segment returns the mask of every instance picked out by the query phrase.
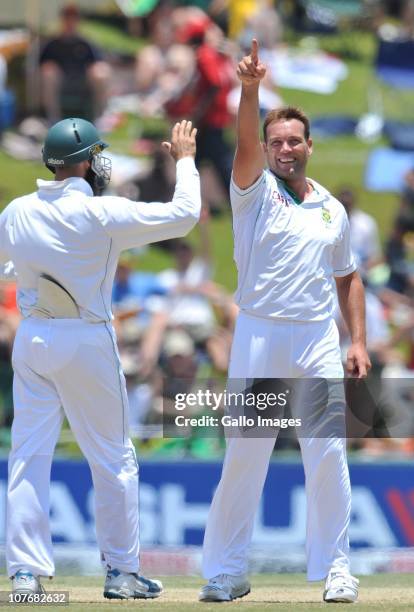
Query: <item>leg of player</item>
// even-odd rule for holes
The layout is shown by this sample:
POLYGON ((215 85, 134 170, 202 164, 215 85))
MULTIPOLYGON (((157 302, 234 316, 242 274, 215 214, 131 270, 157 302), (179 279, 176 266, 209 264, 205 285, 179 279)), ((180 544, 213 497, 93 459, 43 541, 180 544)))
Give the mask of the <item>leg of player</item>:
MULTIPOLYGON (((103 564, 107 572, 104 590, 104 597, 118 599, 141 598, 156 598, 162 593, 162 584, 156 580, 150 580, 139 575, 139 522, 138 499, 138 467, 133 446, 128 434, 128 408, 125 384, 116 347, 114 333, 111 326, 106 324, 91 325, 79 319, 70 325, 79 327, 76 335, 71 327, 67 328, 56 319, 52 347, 65 347, 66 359, 51 374, 62 401, 69 423, 78 443, 90 466, 94 483, 97 538, 103 564), (71 346, 74 334, 76 338, 73 352, 71 346)), ((54 364, 59 359, 55 355, 54 364)))
POLYGON ((330 601, 338 597, 338 601, 355 601, 358 593, 356 580, 350 575, 349 564, 349 550, 348 531, 351 507, 351 496, 349 476, 346 458, 345 441, 337 438, 301 438, 300 441, 306 479, 307 511, 307 542, 308 580, 321 580, 330 576, 330 586, 326 588, 325 599, 330 601), (333 576, 341 578, 341 584, 336 585, 333 581, 333 576))
POLYGON ((55 446, 58 439, 63 419, 63 414, 59 397, 53 385, 33 369, 33 363, 27 363, 31 358, 40 365, 44 360, 44 346, 38 334, 36 343, 27 343, 27 335, 32 323, 24 321, 21 325, 16 337, 13 355, 13 363, 15 372, 13 385, 14 417, 12 429, 12 447, 9 459, 9 475, 7 505, 6 548, 7 570, 13 581, 13 591, 19 593, 39 593, 43 590, 39 576, 53 576, 55 572, 49 523, 49 496, 51 464, 55 446))
MULTIPOLYGON (((228 438, 226 452, 221 479, 214 496, 207 521, 203 549, 203 575, 210 581, 202 589, 199 596, 200 601, 229 601, 247 594, 251 588, 247 578, 248 560, 247 554, 252 534, 255 514, 257 510, 276 436, 272 438, 250 438, 232 437, 228 438)), ((229 384, 233 381, 236 386, 245 379, 246 375, 259 378, 271 375, 270 370, 276 366, 272 359, 276 354, 271 333, 272 323, 263 319, 259 319, 241 314, 238 318, 234 335, 229 373, 229 384)))
POLYGON ((247 594, 251 588, 247 578, 248 562, 247 554, 253 530, 254 520, 267 472, 270 458, 275 442, 274 438, 255 439, 234 437, 227 440, 226 454, 221 479, 213 499, 206 527, 203 549, 203 574, 209 581, 200 592, 199 601, 229 601, 247 594))
POLYGON ((312 397, 308 392, 303 399, 298 396, 298 405, 293 406, 295 417, 305 417, 311 412, 315 416, 299 438, 306 479, 307 511, 307 541, 306 548, 309 581, 326 579, 324 600, 331 602, 355 602, 358 595, 358 580, 350 575, 349 560, 349 540, 348 536, 351 508, 351 489, 346 455, 345 426, 345 400, 342 380, 343 374, 338 341, 338 332, 334 321, 329 320, 300 327, 301 338, 297 337, 295 342, 296 358, 304 376, 311 381, 314 389, 316 384, 322 385, 326 393, 315 394, 327 402, 322 413, 317 405, 313 405, 312 397))

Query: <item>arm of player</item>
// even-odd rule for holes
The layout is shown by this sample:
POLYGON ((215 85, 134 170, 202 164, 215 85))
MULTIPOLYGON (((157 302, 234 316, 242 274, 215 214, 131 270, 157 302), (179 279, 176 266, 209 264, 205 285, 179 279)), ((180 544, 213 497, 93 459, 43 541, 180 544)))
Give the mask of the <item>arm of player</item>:
POLYGON ((237 187, 241 189, 247 189, 258 179, 264 168, 264 154, 259 135, 259 101, 258 92, 261 79, 265 76, 266 68, 260 61, 258 55, 258 42, 253 38, 250 53, 238 63, 237 74, 242 84, 241 96, 237 119, 237 146, 233 166, 233 179, 237 187))
POLYGON ((0 214, 0 280, 6 280, 10 278, 10 277, 14 275, 14 270, 12 262, 8 260, 10 260, 10 255, 6 250, 4 246, 6 242, 6 227, 8 212, 8 207, 0 214))
POLYGON ((167 203, 154 203, 136 202, 123 198, 104 196, 93 202, 94 211, 106 231, 114 241, 120 251, 126 249, 186 235, 194 226, 199 219, 201 207, 200 178, 194 162, 196 147, 195 139, 197 130, 192 128, 192 122, 184 120, 173 127, 171 142, 162 143, 175 160, 177 173, 175 191, 172 201, 167 203))
POLYGON ((361 378, 365 378, 371 367, 371 363, 367 352, 366 345, 365 312, 365 294, 363 285, 358 272, 355 271, 350 274, 342 277, 335 278, 340 308, 348 328, 351 338, 352 343, 347 354, 347 371, 350 376, 361 378))

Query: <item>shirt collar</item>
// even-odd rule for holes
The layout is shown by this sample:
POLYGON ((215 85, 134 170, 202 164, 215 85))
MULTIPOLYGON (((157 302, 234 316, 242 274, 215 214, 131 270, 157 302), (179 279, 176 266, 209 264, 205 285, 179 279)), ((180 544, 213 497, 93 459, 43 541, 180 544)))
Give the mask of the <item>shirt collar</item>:
POLYGON ((61 181, 37 179, 37 186, 39 191, 45 191, 51 193, 63 192, 72 191, 79 191, 89 196, 93 196, 93 192, 91 187, 88 182, 84 179, 80 177, 70 177, 61 181))
POLYGON ((271 171, 269 170, 271 174, 275 177, 276 181, 281 185, 284 190, 289 196, 292 201, 296 206, 316 205, 324 205, 329 199, 329 192, 313 179, 307 177, 306 180, 313 186, 313 190, 311 194, 301 203, 297 198, 294 198, 293 194, 284 181, 279 177, 271 171))

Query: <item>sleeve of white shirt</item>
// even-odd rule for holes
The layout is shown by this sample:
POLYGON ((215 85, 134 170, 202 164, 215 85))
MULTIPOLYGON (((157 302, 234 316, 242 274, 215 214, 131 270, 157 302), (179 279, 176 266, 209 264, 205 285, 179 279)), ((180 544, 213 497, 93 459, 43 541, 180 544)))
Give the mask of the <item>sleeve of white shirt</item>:
POLYGON ((3 245, 5 245, 6 241, 6 226, 8 213, 6 208, 0 215, 0 270, 2 265, 6 263, 10 260, 10 255, 6 251, 3 245))
POLYGON ((239 188, 235 183, 232 175, 230 185, 230 198, 233 215, 243 214, 245 212, 249 212, 253 207, 258 206, 262 203, 264 194, 266 187, 266 175, 264 171, 262 173, 255 183, 246 189, 239 188))
POLYGON ((120 250, 128 249, 163 240, 184 236, 193 228, 199 218, 201 207, 200 180, 193 158, 187 157, 178 161, 176 167, 177 176, 175 191, 172 201, 167 203, 152 202, 154 203, 136 202, 120 197, 103 196, 93 201, 94 211, 107 233, 115 242, 120 250))
POLYGON ((333 258, 333 268, 335 277, 344 277, 352 273, 357 268, 354 256, 352 252, 350 241, 350 230, 348 218, 345 212, 343 210, 341 233, 341 237, 334 249, 333 258))

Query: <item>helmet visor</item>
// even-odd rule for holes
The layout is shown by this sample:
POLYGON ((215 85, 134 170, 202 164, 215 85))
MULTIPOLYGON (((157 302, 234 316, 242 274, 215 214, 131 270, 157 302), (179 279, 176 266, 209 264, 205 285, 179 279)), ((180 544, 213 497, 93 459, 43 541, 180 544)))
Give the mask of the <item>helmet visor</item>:
POLYGON ((109 158, 101 154, 93 155, 91 162, 91 167, 97 178, 98 185, 101 190, 106 188, 109 183, 111 176, 112 163, 109 158))

